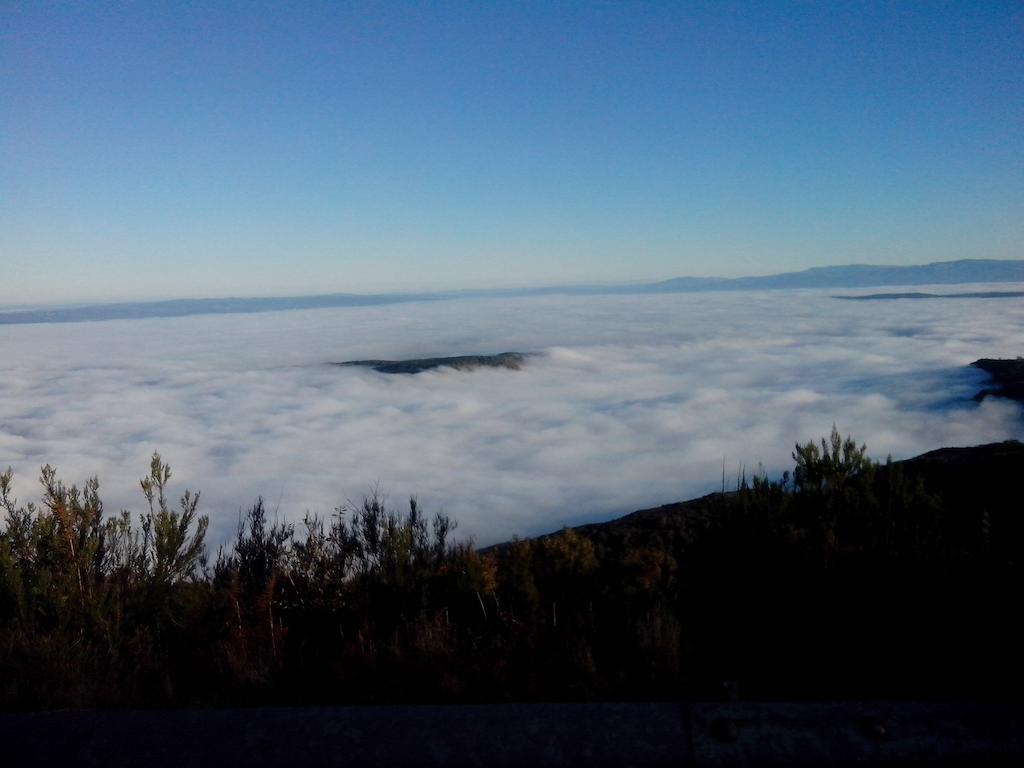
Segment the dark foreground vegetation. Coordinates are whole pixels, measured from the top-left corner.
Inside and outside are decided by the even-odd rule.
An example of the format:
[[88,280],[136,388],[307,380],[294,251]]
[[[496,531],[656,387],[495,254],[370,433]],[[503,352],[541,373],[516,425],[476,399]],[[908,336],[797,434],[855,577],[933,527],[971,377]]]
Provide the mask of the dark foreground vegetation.
[[21,506],[10,495],[11,473],[0,476],[0,502],[7,520],[0,533],[0,705],[8,709],[291,704],[713,698],[1019,698],[1024,676],[1021,555],[1024,533],[1019,479],[1024,469],[1024,445],[1015,442],[934,452],[906,462],[875,464],[862,447],[834,432],[829,439],[796,447],[794,470],[777,481],[741,473],[730,491],[631,515],[622,519],[477,551],[470,543],[453,541],[453,523],[440,514],[428,519],[413,499],[401,516],[372,497],[326,521],[310,517],[299,529],[270,518],[261,500],[247,510],[234,543],[208,560],[196,497],[186,492],[177,506],[168,501],[170,471],[157,455],[141,484],[149,508],[140,516],[105,516],[95,479],[78,488],[65,486],[49,466],[42,471],[42,503]]

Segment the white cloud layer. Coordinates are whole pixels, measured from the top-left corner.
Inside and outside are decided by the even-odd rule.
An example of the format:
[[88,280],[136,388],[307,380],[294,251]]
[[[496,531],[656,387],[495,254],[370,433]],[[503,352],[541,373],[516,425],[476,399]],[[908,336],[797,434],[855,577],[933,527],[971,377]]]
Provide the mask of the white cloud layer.
[[[792,444],[825,435],[833,424],[867,444],[872,456],[903,458],[945,445],[966,445],[1024,436],[1019,407],[1003,401],[970,402],[986,375],[964,367],[976,358],[1024,355],[1024,302],[1017,300],[838,301],[816,291],[460,300],[376,307],[0,328],[0,466],[12,465],[22,500],[36,499],[38,466],[51,462],[68,482],[97,474],[109,511],[143,506],[137,483],[155,449],[172,465],[174,494],[188,487],[202,490],[201,508],[212,517],[212,544],[232,534],[241,509],[261,494],[288,519],[299,520],[307,509],[325,515],[379,483],[395,507],[415,493],[431,512],[442,508],[481,544],[699,495],[719,487],[724,462],[727,474],[762,463],[771,474],[790,467]],[[442,371],[404,377],[326,365],[329,361],[503,352],[541,352],[522,370]]]

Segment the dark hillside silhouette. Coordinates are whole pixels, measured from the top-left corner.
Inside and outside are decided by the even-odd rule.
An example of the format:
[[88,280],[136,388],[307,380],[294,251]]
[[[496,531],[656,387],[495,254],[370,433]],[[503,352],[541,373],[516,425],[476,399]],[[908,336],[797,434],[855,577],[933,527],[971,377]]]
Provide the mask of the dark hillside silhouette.
[[976,395],[975,399],[980,401],[989,396],[1003,397],[1020,401],[1024,401],[1024,358],[1019,357],[1015,359],[979,359],[971,365],[987,372],[996,386],[984,389]]

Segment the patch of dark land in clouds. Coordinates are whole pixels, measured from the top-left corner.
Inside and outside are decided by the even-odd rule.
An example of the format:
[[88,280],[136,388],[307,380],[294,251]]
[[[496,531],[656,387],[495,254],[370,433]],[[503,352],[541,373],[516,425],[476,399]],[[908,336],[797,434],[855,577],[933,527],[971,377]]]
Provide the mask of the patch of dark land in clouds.
[[471,355],[400,360],[364,360],[348,361],[332,364],[342,366],[368,367],[380,373],[391,374],[414,374],[433,369],[444,367],[466,372],[482,368],[500,368],[519,370],[525,362],[527,354],[515,352],[506,352],[493,355]]
[[989,374],[995,386],[984,389],[977,393],[974,399],[980,402],[990,396],[1000,397],[1024,402],[1024,358],[1018,357],[1014,359],[979,359],[970,365],[979,368]]
[[855,301],[886,300],[913,299],[986,299],[1017,298],[1024,297],[1024,291],[988,291],[984,292],[966,292],[947,294],[939,294],[923,292],[907,292],[883,293],[860,295],[837,295],[832,297],[837,299]]

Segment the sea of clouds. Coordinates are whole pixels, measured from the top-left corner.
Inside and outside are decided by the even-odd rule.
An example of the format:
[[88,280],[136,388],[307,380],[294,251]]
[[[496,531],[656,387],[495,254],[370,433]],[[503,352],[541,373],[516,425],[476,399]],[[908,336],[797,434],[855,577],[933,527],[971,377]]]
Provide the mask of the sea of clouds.
[[[1001,400],[971,401],[987,376],[965,366],[977,358],[1024,355],[1024,302],[1014,298],[840,302],[827,291],[768,291],[664,295],[461,299],[372,307],[83,323],[0,326],[0,467],[13,466],[20,500],[38,499],[38,467],[50,462],[69,483],[98,474],[108,511],[143,507],[138,484],[155,449],[172,465],[172,494],[199,488],[214,545],[233,535],[241,510],[261,494],[284,519],[298,521],[308,511],[327,516],[348,500],[357,501],[377,484],[398,509],[412,493],[431,511],[442,510],[458,520],[460,532],[482,545],[700,495],[721,487],[723,468],[731,485],[741,466],[777,474],[790,467],[793,444],[826,435],[834,424],[867,445],[872,456],[903,458],[942,446],[975,444],[1024,437],[1020,406]],[[539,352],[523,369],[437,370],[409,376],[330,366],[330,361],[497,353],[505,351]],[[1024,286],[1000,284],[993,290],[1019,290]]]

